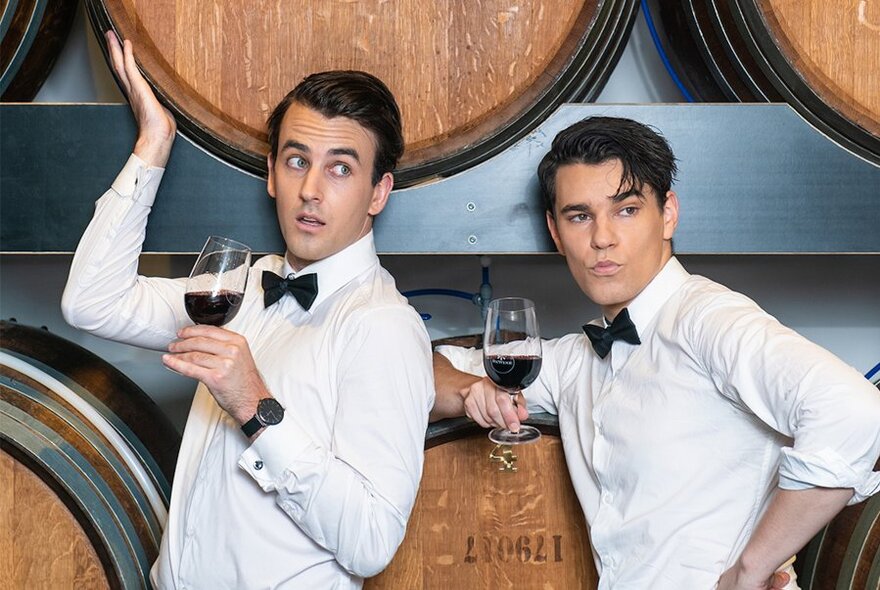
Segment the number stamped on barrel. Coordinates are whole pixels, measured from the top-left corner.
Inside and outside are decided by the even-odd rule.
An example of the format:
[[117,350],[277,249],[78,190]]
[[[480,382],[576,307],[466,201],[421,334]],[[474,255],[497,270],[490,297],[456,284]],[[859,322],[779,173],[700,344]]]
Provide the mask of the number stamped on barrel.
[[562,562],[562,535],[545,536],[541,534],[515,537],[505,535],[499,536],[485,535],[468,535],[466,542],[466,551],[463,559],[464,563],[470,564],[494,562],[502,562],[507,563],[517,561],[524,563],[532,563],[541,564],[551,562]]

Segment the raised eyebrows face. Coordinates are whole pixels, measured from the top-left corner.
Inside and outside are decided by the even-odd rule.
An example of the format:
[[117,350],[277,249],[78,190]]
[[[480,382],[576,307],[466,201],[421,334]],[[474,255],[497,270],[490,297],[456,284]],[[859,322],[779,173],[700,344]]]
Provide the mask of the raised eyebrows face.
[[565,256],[571,273],[583,292],[601,308],[606,318],[612,319],[637,296],[663,267],[672,255],[671,240],[678,221],[678,203],[676,195],[670,191],[664,207],[660,207],[652,189],[646,185],[642,195],[627,185],[621,186],[622,166],[618,160],[611,160],[597,165],[576,163],[559,166],[556,178],[556,198],[554,215],[547,214],[548,227],[558,250]]
[[280,126],[277,153],[269,156],[268,193],[275,199],[279,223],[287,248],[286,258],[295,270],[339,252],[368,233],[372,226],[372,217],[383,209],[393,185],[393,176],[387,172],[375,186],[372,182],[373,163],[376,153],[376,141],[372,133],[354,120],[344,117],[326,118],[321,113],[295,102],[287,111]]

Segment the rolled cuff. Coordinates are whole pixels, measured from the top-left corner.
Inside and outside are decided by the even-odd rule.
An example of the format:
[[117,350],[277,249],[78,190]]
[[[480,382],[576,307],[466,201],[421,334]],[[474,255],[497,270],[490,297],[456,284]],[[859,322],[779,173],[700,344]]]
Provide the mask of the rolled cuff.
[[436,346],[435,351],[448,359],[455,369],[478,376],[486,376],[481,350],[473,348],[466,348],[449,345]]
[[779,469],[779,487],[788,490],[799,490],[817,487],[832,488],[851,488],[855,492],[847,505],[853,505],[866,499],[880,491],[880,472],[873,472],[870,467],[863,471],[855,470],[852,465],[831,449],[823,449],[809,453],[800,452],[786,446],[782,451],[782,458]]

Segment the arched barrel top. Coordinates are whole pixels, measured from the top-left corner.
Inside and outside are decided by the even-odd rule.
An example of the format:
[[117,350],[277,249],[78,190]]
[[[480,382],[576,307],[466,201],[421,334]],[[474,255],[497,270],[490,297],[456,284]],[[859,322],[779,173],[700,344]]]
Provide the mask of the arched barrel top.
[[518,139],[565,101],[588,99],[599,92],[623,47],[637,9],[636,0],[532,0],[513,4],[502,0],[424,2],[417,0],[393,2],[329,2],[325,1],[240,3],[236,0],[183,1],[173,0],[86,0],[90,16],[97,32],[111,28],[134,43],[144,74],[178,118],[180,128],[211,151],[249,171],[264,175],[266,150],[265,120],[274,106],[304,75],[328,69],[360,69],[376,75],[387,83],[397,97],[403,114],[406,152],[398,173],[398,186],[466,168]]
[[0,94],[3,102],[28,102],[34,98],[47,78],[65,43],[75,16],[77,0],[18,0],[4,2],[0,14]]

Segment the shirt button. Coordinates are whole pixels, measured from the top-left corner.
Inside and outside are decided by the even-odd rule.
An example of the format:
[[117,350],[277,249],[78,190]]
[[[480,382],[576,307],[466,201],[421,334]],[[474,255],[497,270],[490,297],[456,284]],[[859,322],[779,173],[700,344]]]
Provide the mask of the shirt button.
[[263,467],[263,462],[258,460],[259,461],[255,461],[253,465],[255,470],[261,470]]
[[613,500],[613,495],[609,492],[606,491],[602,493],[602,501],[607,504],[610,504]]

